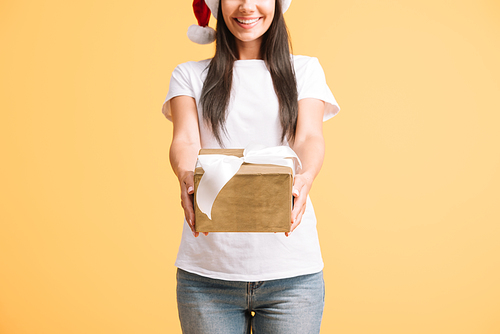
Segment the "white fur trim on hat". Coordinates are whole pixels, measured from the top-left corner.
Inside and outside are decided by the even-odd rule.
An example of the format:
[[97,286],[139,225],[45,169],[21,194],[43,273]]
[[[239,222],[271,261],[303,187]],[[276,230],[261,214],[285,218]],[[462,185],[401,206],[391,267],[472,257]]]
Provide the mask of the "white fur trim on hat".
[[216,37],[216,33],[214,29],[208,26],[204,27],[194,24],[188,28],[188,30],[187,34],[189,39],[193,42],[199,44],[209,44],[215,41]]
[[[211,11],[212,15],[217,19],[218,7],[220,0],[204,0]],[[282,10],[283,13],[285,13],[288,9],[290,5],[292,0],[281,0]]]

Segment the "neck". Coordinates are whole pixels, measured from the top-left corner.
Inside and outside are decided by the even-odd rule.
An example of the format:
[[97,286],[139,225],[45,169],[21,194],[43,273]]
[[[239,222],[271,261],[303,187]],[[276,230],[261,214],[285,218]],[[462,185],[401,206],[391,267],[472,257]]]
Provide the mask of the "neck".
[[238,54],[239,56],[238,60],[261,59],[262,59],[262,57],[260,53],[260,49],[262,41],[261,37],[259,39],[249,42],[244,42],[237,39],[236,40],[236,45],[238,50]]

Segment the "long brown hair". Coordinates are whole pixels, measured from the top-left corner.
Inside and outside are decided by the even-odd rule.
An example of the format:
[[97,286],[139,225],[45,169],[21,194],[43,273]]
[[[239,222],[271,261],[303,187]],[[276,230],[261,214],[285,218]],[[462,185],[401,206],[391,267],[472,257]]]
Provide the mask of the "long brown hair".
[[[278,98],[280,121],[282,128],[281,143],[286,137],[288,142],[293,143],[297,124],[298,106],[298,98],[296,78],[290,55],[291,45],[288,31],[284,19],[281,6],[281,0],[276,0],[274,18],[269,28],[263,36],[260,53],[271,75],[275,92]],[[223,147],[222,134],[227,135],[225,124],[230,97],[232,82],[234,61],[238,59],[238,51],[234,35],[229,30],[223,18],[222,7],[219,0],[216,30],[216,51],[208,67],[208,72],[202,90],[200,103],[203,111],[203,119],[211,128],[214,136],[221,147]]]

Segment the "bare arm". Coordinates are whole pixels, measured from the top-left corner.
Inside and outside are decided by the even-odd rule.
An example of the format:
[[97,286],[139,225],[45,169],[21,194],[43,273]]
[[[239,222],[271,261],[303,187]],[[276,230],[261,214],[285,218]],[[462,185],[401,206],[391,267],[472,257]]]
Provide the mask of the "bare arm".
[[171,99],[170,104],[172,113],[173,129],[173,136],[169,154],[171,166],[179,181],[181,193],[181,204],[184,210],[186,220],[190,226],[194,236],[196,237],[200,234],[194,231],[195,220],[193,203],[194,183],[194,171],[199,150],[201,146],[200,141],[197,110],[194,98],[187,96],[179,96]]
[[309,98],[299,100],[299,107],[297,124],[295,142],[290,147],[296,152],[302,163],[302,170],[296,174],[294,179],[293,194],[295,198],[294,207],[292,211],[292,221],[291,232],[301,223],[302,216],[305,211],[307,196],[312,186],[313,181],[319,173],[323,163],[325,148],[322,127],[325,102],[317,99]]

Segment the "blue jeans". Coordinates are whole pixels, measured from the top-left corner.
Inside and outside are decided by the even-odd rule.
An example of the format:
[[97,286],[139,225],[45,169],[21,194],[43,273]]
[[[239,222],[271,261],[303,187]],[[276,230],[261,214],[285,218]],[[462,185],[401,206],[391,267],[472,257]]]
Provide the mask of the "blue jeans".
[[179,316],[183,334],[205,334],[209,333],[224,334],[255,334],[267,334],[292,333],[308,334],[319,333],[323,313],[325,289],[322,271],[317,273],[289,278],[255,282],[228,281],[209,278],[178,269],[177,274],[177,299]]

